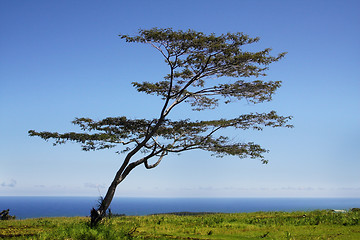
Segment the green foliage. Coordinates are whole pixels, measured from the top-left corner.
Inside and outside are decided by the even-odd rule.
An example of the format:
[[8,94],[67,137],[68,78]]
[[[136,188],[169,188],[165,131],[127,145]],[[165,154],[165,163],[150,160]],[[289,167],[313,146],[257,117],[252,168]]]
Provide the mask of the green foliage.
[[[276,81],[264,82],[260,80],[249,82],[239,79],[232,82],[228,78],[243,78],[265,76],[265,71],[270,63],[278,61],[286,55],[282,53],[277,56],[270,56],[270,48],[257,52],[248,52],[241,49],[245,45],[257,42],[260,38],[252,38],[242,33],[229,33],[218,36],[214,34],[206,35],[203,33],[190,30],[186,32],[169,29],[159,29],[155,28],[150,30],[140,30],[139,35],[134,37],[126,35],[120,35],[128,42],[135,42],[151,44],[155,48],[162,54],[170,68],[170,73],[165,76],[165,81],[161,81],[153,83],[149,82],[138,83],[134,81],[133,85],[138,91],[161,96],[164,98],[177,99],[188,102],[197,110],[217,107],[220,97],[227,98],[226,103],[229,103],[233,97],[239,100],[244,98],[254,103],[262,102],[271,100],[271,96],[280,85],[280,81]],[[214,77],[227,82],[225,83],[211,81]]]
[[0,221],[0,237],[5,239],[9,238],[16,239],[262,239],[360,239],[360,212],[335,213],[331,211],[323,210],[322,211],[300,212],[267,212],[219,214],[178,215],[166,214],[147,216],[136,216],[116,217],[105,219],[96,227],[90,228],[86,218],[51,218]]
[[74,141],[82,144],[82,149],[86,151],[112,148],[116,146],[122,146],[120,153],[133,150],[151,154],[146,159],[156,156],[161,157],[172,152],[177,153],[194,149],[200,149],[212,152],[216,156],[232,155],[242,157],[260,158],[263,163],[267,163],[263,156],[266,150],[251,142],[247,143],[233,143],[226,136],[214,137],[215,133],[219,133],[222,129],[229,128],[262,130],[263,126],[280,127],[293,127],[286,122],[292,118],[277,115],[275,111],[268,113],[257,113],[245,114],[233,119],[219,119],[203,121],[192,121],[188,119],[177,121],[172,121],[166,117],[174,107],[183,102],[188,102],[195,110],[212,109],[218,106],[221,99],[225,104],[237,100],[245,99],[251,103],[258,103],[271,100],[274,93],[281,85],[281,81],[271,81],[267,82],[257,79],[247,81],[239,78],[246,78],[264,76],[268,65],[281,59],[286,53],[271,57],[269,48],[258,52],[249,52],[242,49],[244,45],[255,43],[260,38],[252,38],[242,33],[229,33],[218,36],[214,34],[209,35],[191,30],[185,32],[154,28],[149,30],[140,30],[138,36],[120,35],[128,42],[135,42],[149,44],[161,53],[169,67],[169,74],[161,81],[155,82],[131,83],[140,92],[161,96],[165,101],[159,119],[129,119],[124,116],[120,117],[111,117],[98,121],[87,118],[77,118],[72,122],[85,132],[81,133],[70,132],[66,133],[29,131],[29,136],[38,136],[46,140],[54,139],[54,145],[61,144],[67,141]]
[[0,220],[9,220],[17,218],[15,217],[17,216],[13,216],[9,214],[10,210],[9,209],[5,209],[7,210],[0,211]]
[[104,240],[127,239],[131,239],[134,231],[134,227],[130,226],[120,226],[114,221],[104,220],[103,222],[95,227],[91,227],[87,221],[78,223],[71,224],[59,227],[55,231],[51,232],[45,232],[40,235],[39,239],[82,239],[91,240],[91,239],[95,240],[99,239]]

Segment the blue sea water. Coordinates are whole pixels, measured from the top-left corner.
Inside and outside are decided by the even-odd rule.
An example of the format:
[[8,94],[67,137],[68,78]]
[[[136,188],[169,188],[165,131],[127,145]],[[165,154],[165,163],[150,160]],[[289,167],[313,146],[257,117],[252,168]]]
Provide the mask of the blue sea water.
[[[131,215],[145,215],[158,213],[179,212],[223,212],[227,213],[244,212],[269,211],[293,211],[323,209],[348,209],[356,207],[360,207],[360,198],[114,198],[111,207],[112,213]],[[6,209],[10,209],[10,214],[15,215],[17,219],[66,216],[88,216],[91,208],[97,205],[97,197],[0,197],[0,211]]]

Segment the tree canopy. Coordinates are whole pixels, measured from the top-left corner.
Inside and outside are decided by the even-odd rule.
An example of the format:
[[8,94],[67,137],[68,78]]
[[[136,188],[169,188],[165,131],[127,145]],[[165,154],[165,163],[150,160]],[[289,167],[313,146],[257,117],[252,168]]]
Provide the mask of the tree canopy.
[[[260,159],[264,163],[268,162],[263,155],[267,150],[252,142],[235,142],[228,137],[221,134],[221,130],[228,128],[261,130],[265,127],[293,127],[287,123],[292,116],[280,116],[274,111],[266,113],[239,113],[238,117],[229,119],[224,118],[196,121],[186,118],[179,120],[171,120],[168,115],[177,106],[182,103],[187,103],[195,111],[218,108],[221,102],[227,104],[239,100],[245,100],[251,103],[256,104],[271,100],[274,93],[281,85],[281,81],[265,81],[258,78],[266,76],[265,72],[270,64],[279,60],[284,57],[286,53],[281,53],[275,56],[270,55],[271,48],[256,52],[245,51],[243,46],[258,42],[260,38],[252,38],[242,33],[229,33],[220,35],[212,34],[206,34],[192,30],[184,31],[176,31],[170,28],[162,29],[155,28],[148,30],[140,30],[137,36],[120,35],[126,42],[147,44],[153,47],[161,54],[169,68],[169,72],[162,79],[131,83],[138,92],[159,96],[164,101],[158,118],[150,119],[130,119],[125,116],[117,117],[109,117],[99,121],[88,118],[76,118],[72,123],[79,126],[82,131],[77,133],[73,132],[66,133],[29,131],[29,136],[38,136],[46,140],[52,139],[55,145],[70,141],[79,142],[85,151],[113,148],[120,145],[119,153],[126,153],[123,163],[116,175],[107,195],[122,181],[133,168],[141,164],[149,169],[157,166],[166,155],[196,149],[208,151],[214,155],[220,157],[227,155]],[[135,153],[143,153],[142,157],[131,161]],[[148,159],[158,157],[154,164],[149,164]],[[99,210],[101,215],[103,210],[107,208],[105,203]]]

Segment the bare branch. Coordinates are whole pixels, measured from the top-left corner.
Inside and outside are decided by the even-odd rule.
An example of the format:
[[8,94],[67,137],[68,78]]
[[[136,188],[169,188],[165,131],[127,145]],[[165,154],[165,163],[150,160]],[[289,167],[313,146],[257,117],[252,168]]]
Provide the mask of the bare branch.
[[160,47],[156,46],[153,42],[149,41],[146,41],[146,43],[150,44],[150,45],[159,51],[164,57],[164,58],[168,59],[168,58]]
[[162,151],[161,155],[157,161],[157,162],[151,165],[148,164],[148,159],[145,159],[144,164],[147,169],[151,169],[154,168],[159,165],[159,164],[165,155],[167,155],[167,153],[164,153],[167,151]]

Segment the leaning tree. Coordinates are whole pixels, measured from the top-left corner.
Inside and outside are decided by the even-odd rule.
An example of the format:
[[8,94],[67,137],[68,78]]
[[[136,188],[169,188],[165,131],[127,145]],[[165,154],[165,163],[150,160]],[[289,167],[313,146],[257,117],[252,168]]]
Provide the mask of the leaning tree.
[[[211,152],[216,156],[232,155],[241,158],[258,158],[264,163],[268,162],[263,155],[267,151],[259,145],[252,142],[235,142],[222,134],[222,130],[229,128],[262,130],[263,126],[278,127],[292,127],[286,123],[292,118],[288,116],[280,116],[274,111],[267,113],[255,113],[241,114],[237,117],[231,119],[221,118],[209,120],[195,121],[190,119],[170,120],[169,115],[179,104],[188,103],[194,111],[217,108],[221,102],[227,104],[236,100],[244,99],[254,104],[271,100],[274,93],[281,85],[281,81],[264,81],[257,78],[264,76],[269,64],[277,61],[284,57],[285,53],[281,53],[276,56],[271,56],[269,48],[256,52],[245,51],[243,46],[257,42],[260,38],[252,38],[242,33],[230,33],[219,35],[202,33],[191,30],[185,31],[175,31],[170,28],[166,29],[153,28],[149,30],[140,30],[138,36],[120,35],[127,42],[144,43],[153,47],[161,54],[169,68],[169,73],[160,80],[131,83],[138,92],[160,96],[163,101],[163,105],[159,112],[158,118],[150,119],[130,119],[124,116],[118,117],[109,117],[99,121],[88,118],[76,118],[72,123],[79,126],[82,131],[78,133],[72,132],[65,133],[28,131],[30,136],[38,136],[46,140],[52,139],[55,145],[71,141],[80,143],[84,151],[112,148],[116,146],[122,147],[120,153],[124,154],[123,161],[98,208],[91,211],[91,222],[94,226],[104,217],[113,198],[117,187],[136,166],[143,165],[146,169],[151,169],[159,165],[163,158],[169,154],[199,149]],[[150,162],[155,157],[155,161]]]

